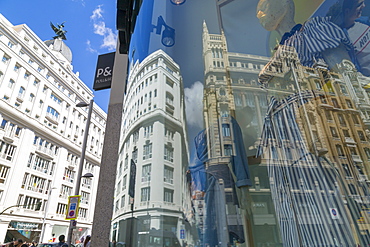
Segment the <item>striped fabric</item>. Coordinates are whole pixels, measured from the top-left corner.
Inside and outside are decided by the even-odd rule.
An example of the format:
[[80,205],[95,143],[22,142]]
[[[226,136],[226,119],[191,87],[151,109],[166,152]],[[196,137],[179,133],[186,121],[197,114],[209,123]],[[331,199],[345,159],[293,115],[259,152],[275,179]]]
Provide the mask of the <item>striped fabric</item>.
[[335,48],[342,44],[343,44],[351,57],[352,61],[356,60],[353,54],[353,47],[347,33],[342,30],[339,26],[330,21],[330,17],[314,17],[306,22],[301,29],[296,32],[286,39],[282,40],[281,44],[295,47],[299,57],[301,64],[305,66],[312,66],[318,59],[323,59],[322,52],[328,49]]
[[[305,102],[315,97],[314,92],[307,91],[292,95],[280,102],[273,97],[270,102],[263,129],[262,140],[257,152],[266,162],[270,184],[271,192],[284,246],[288,247],[307,246],[355,246],[355,242],[351,233],[351,229],[339,190],[337,186],[335,174],[330,165],[309,152],[296,119],[300,114],[299,110]],[[337,216],[332,214],[333,209],[338,212]]]

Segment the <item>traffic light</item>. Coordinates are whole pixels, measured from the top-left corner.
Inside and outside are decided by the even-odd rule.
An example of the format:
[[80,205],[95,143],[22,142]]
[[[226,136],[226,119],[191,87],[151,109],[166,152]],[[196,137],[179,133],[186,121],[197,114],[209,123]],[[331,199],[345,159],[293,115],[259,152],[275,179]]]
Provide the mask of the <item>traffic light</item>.
[[36,202],[35,211],[40,211],[42,203],[40,200],[37,204]]

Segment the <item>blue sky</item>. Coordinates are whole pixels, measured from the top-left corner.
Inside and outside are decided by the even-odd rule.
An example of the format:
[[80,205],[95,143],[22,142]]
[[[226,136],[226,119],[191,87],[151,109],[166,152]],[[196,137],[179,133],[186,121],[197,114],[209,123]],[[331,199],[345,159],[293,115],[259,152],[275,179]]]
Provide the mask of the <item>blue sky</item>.
[[[50,26],[50,21],[55,25],[64,22],[67,40],[64,42],[71,48],[73,55],[73,59],[72,63],[75,72],[79,71],[81,80],[91,89],[98,55],[115,51],[117,33],[115,24],[116,18],[116,0],[107,1],[99,0],[20,0],[16,1],[12,0],[0,0],[0,13],[14,25],[23,24],[27,24],[41,40],[49,40],[55,35]],[[95,97],[95,101],[106,113],[108,106],[110,89],[94,92]]]

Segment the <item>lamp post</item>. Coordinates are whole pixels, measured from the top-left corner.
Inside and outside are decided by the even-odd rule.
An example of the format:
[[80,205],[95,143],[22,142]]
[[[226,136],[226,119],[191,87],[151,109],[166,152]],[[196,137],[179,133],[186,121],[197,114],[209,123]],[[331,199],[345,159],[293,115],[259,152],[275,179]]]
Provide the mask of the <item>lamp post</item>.
[[42,243],[43,241],[44,236],[45,232],[45,223],[47,215],[50,202],[51,194],[52,194],[52,190],[57,189],[56,187],[52,187],[49,192],[48,195],[48,197],[44,212],[44,214],[42,226],[41,237],[40,235],[39,243]]
[[[76,105],[76,107],[89,107],[88,111],[88,115],[87,117],[85,130],[80,159],[77,176],[76,183],[75,191],[74,195],[78,195],[80,190],[81,181],[83,168],[85,157],[87,142],[91,118],[93,107],[94,100],[92,99],[91,99],[89,104],[84,102],[81,102]],[[71,220],[69,225],[67,241],[68,246],[72,246],[71,245],[73,230],[73,221]]]

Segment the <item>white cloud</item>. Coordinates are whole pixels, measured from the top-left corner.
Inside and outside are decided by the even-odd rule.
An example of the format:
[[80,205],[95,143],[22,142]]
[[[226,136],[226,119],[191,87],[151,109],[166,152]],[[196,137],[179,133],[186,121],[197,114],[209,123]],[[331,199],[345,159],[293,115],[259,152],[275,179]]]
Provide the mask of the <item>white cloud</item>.
[[105,26],[105,22],[97,22],[99,23],[94,23],[94,33],[99,35],[104,36],[107,30]]
[[90,16],[91,21],[92,20],[95,20],[100,18],[104,18],[103,17],[102,15],[103,11],[101,7],[104,5],[98,5],[96,9],[93,12],[92,16]]
[[184,89],[185,97],[185,106],[187,122],[190,126],[202,128],[203,126],[203,101],[202,103],[203,97],[203,85],[201,82],[197,81],[190,88],[186,88]]
[[113,32],[112,28],[107,27],[104,21],[103,14],[104,12],[102,8],[103,5],[98,5],[96,9],[95,9],[90,17],[91,21],[93,21],[94,33],[98,35],[103,37],[103,42],[100,47],[101,48],[106,48],[109,50],[114,50],[116,47],[117,34]]
[[109,50],[114,50],[116,47],[117,39],[117,35],[112,32],[112,29],[108,28],[107,31],[106,35],[104,36],[103,43],[101,46],[102,48],[106,48],[105,47]]
[[89,40],[86,41],[87,46],[87,50],[92,53],[97,53],[97,50],[92,48],[91,43],[91,41]]

